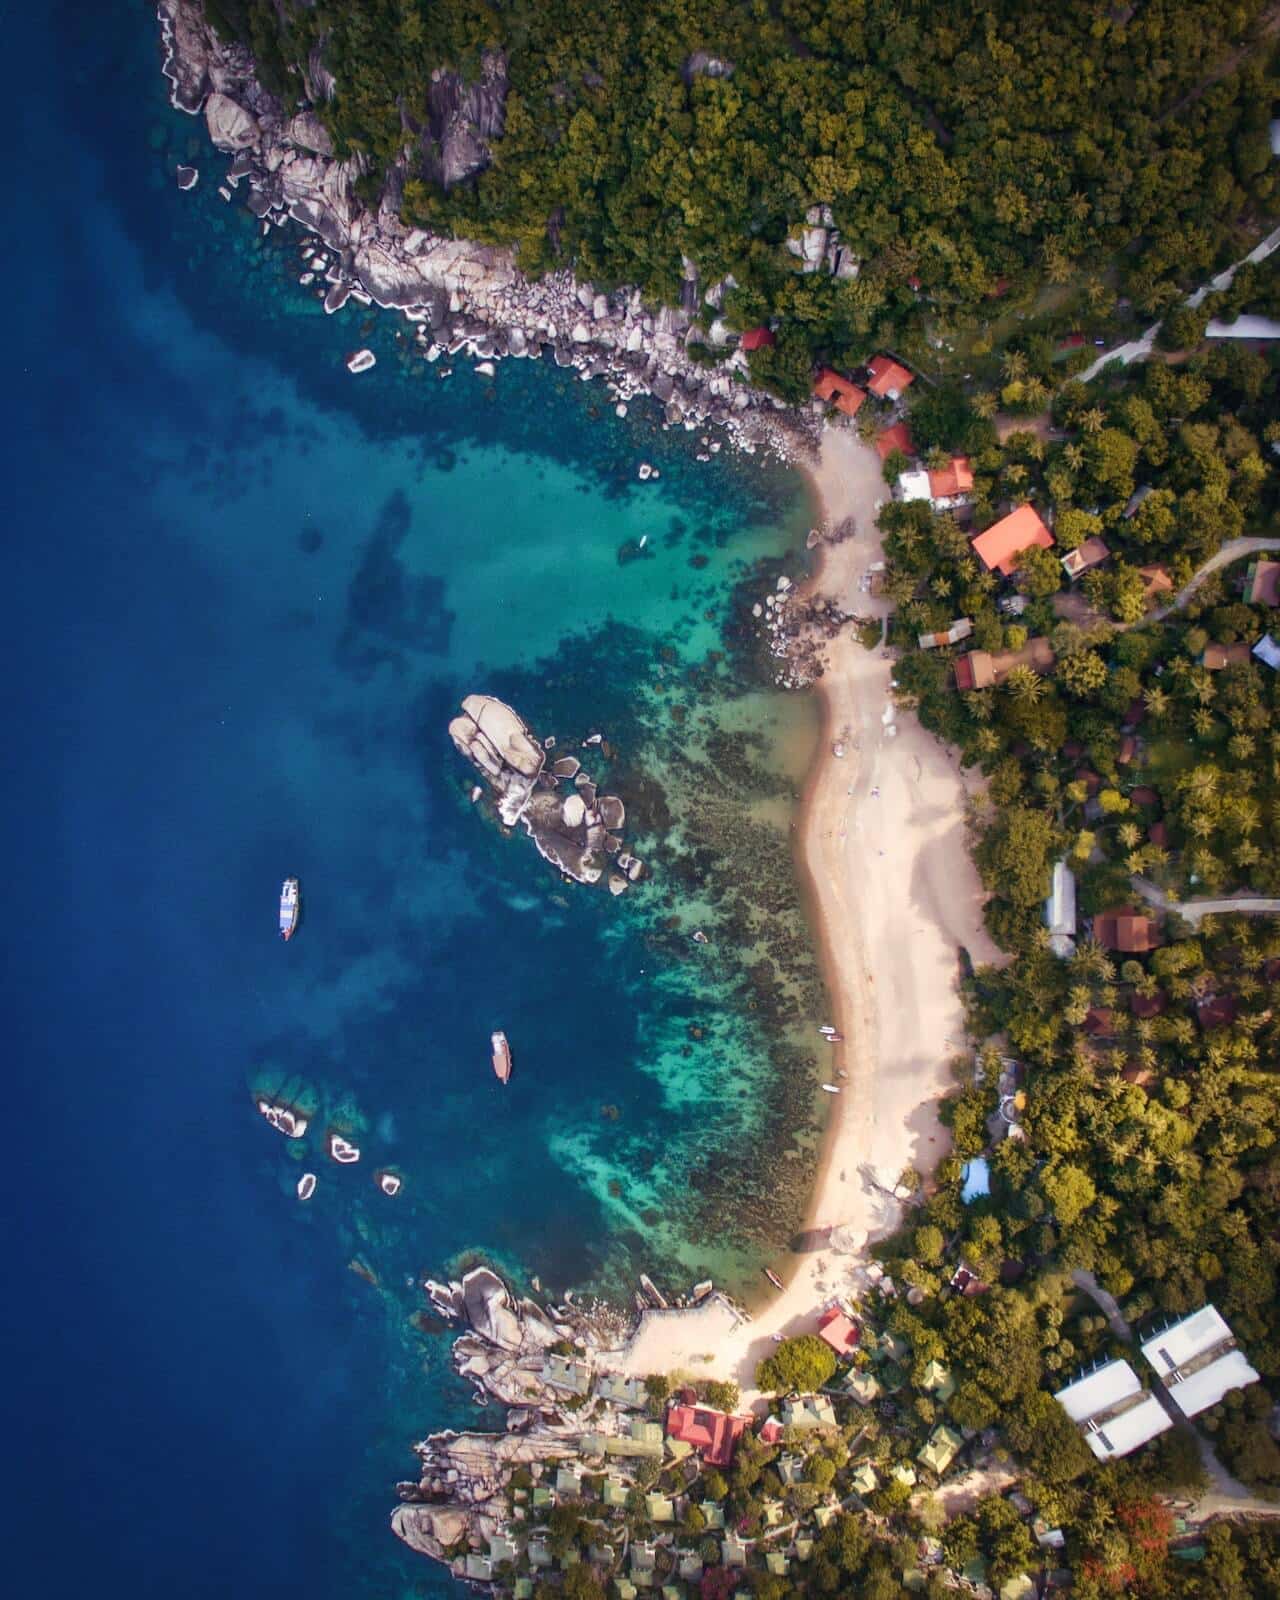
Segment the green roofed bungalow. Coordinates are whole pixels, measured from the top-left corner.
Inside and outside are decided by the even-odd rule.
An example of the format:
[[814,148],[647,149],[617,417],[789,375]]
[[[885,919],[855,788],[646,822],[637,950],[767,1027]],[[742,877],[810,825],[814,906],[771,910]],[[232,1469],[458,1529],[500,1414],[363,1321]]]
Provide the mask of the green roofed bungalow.
[[892,1470],[892,1475],[895,1480],[908,1487],[913,1487],[917,1481],[917,1475],[913,1467],[908,1463],[899,1463]]
[[635,1586],[627,1579],[620,1577],[615,1580],[615,1587],[619,1600],[636,1600],[638,1592]]
[[936,1427],[924,1446],[917,1455],[916,1460],[940,1477],[945,1474],[964,1442],[962,1436],[946,1424]]
[[605,1505],[620,1508],[625,1507],[627,1496],[627,1486],[618,1479],[612,1476],[607,1476],[604,1481],[602,1489],[602,1498]]
[[687,1441],[668,1436],[665,1441],[665,1449],[671,1461],[678,1463],[692,1454],[693,1446]]
[[550,1386],[577,1396],[586,1396],[591,1390],[592,1369],[588,1363],[580,1359],[548,1353],[543,1362],[542,1380]]
[[814,1508],[812,1515],[815,1523],[820,1529],[826,1529],[836,1518],[836,1509],[829,1505],[821,1504]]
[[870,1461],[861,1461],[856,1467],[851,1477],[851,1486],[858,1495],[865,1497],[874,1491],[878,1486],[878,1476]]
[[824,1395],[814,1394],[788,1401],[784,1404],[782,1412],[784,1425],[791,1425],[803,1427],[834,1426],[836,1422],[835,1414],[830,1400]]
[[1032,1600],[1036,1593],[1036,1585],[1028,1574],[1022,1573],[1007,1580],[999,1589],[999,1600]]
[[934,1395],[940,1403],[945,1404],[954,1394],[956,1386],[948,1368],[938,1360],[931,1360],[925,1369],[919,1386],[926,1392]]
[[556,1494],[575,1496],[581,1493],[581,1471],[576,1465],[562,1465],[557,1472],[555,1483]]
[[802,1536],[795,1539],[794,1547],[796,1558],[802,1562],[810,1559],[814,1545],[812,1538]]
[[584,1457],[597,1458],[604,1456],[607,1452],[608,1440],[605,1435],[599,1432],[594,1431],[582,1434],[579,1446],[579,1454]]
[[860,1405],[868,1407],[880,1396],[882,1389],[880,1381],[871,1372],[854,1370],[849,1373],[843,1382],[843,1389]]
[[513,1542],[501,1535],[493,1535],[489,1541],[489,1558],[494,1567],[504,1561],[514,1562],[517,1558],[518,1552]]
[[531,1540],[527,1549],[527,1554],[530,1564],[535,1567],[550,1567],[552,1563],[551,1553],[547,1545],[539,1540]]
[[553,1501],[552,1491],[545,1485],[540,1484],[535,1486],[532,1492],[532,1505],[536,1508],[544,1508],[551,1505]]
[[515,1580],[513,1592],[513,1600],[533,1600],[534,1588],[532,1580],[526,1577],[520,1577]]
[[578,1550],[571,1547],[564,1552],[558,1559],[558,1564],[562,1570],[568,1570],[581,1562],[581,1556]]
[[674,1504],[670,1498],[660,1493],[648,1493],[645,1498],[646,1513],[649,1519],[656,1523],[674,1522],[675,1518]]
[[788,1486],[801,1482],[804,1474],[804,1458],[794,1455],[788,1454],[780,1457],[776,1463],[775,1468],[782,1483]]
[[676,1585],[663,1585],[661,1592],[662,1600],[685,1600],[683,1589]]
[[880,1368],[879,1376],[883,1391],[887,1395],[897,1394],[904,1386],[907,1380],[907,1376],[903,1367],[895,1362],[887,1362]]
[[711,1531],[724,1529],[725,1523],[724,1509],[720,1503],[709,1500],[704,1500],[700,1507],[706,1522],[706,1529]]
[[906,1340],[893,1332],[885,1331],[880,1338],[878,1354],[881,1359],[901,1364],[910,1357],[910,1346]]
[[594,1565],[611,1566],[616,1555],[612,1545],[592,1543],[589,1547],[588,1552],[589,1559]]
[[637,1541],[631,1545],[630,1552],[631,1573],[633,1578],[642,1573],[652,1575],[656,1564],[656,1552],[654,1544],[645,1541]]
[[747,1559],[747,1548],[741,1540],[730,1533],[722,1542],[721,1546],[722,1564],[726,1567],[745,1567]]
[[482,1582],[488,1582],[492,1580],[492,1567],[488,1558],[472,1552],[467,1555],[465,1561],[465,1576],[470,1580]]
[[766,1526],[772,1527],[780,1526],[784,1519],[784,1511],[782,1505],[776,1501],[770,1501],[765,1503],[762,1509],[762,1518]]
[[789,1561],[783,1552],[774,1550],[767,1553],[765,1560],[767,1569],[772,1575],[783,1577],[789,1573]]
[[599,1374],[596,1384],[596,1392],[598,1396],[613,1404],[635,1408],[643,1408],[647,1401],[647,1390],[645,1382],[641,1379],[621,1376],[616,1374]]

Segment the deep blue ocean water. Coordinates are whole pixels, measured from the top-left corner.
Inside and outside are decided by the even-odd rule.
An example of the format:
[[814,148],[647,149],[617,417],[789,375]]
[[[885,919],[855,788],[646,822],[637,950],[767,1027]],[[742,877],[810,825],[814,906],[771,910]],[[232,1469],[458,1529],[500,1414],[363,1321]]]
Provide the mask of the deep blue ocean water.
[[[327,320],[297,283],[296,241],[272,238],[214,193],[220,168],[198,124],[167,109],[149,9],[120,0],[88,17],[83,7],[23,8],[9,42],[23,66],[10,161],[10,219],[31,253],[11,262],[7,291],[5,805],[9,850],[4,997],[8,1027],[6,1387],[11,1465],[5,1568],[16,1594],[436,1596],[453,1587],[385,1531],[396,1479],[413,1475],[412,1439],[481,1415],[448,1370],[448,1339],[415,1328],[423,1278],[477,1251],[550,1284],[622,1286],[639,1264],[676,1264],[674,1284],[752,1270],[753,1259],[676,1204],[699,1162],[757,1128],[770,1066],[757,924],[716,885],[715,831],[750,838],[761,875],[787,879],[789,801],[813,735],[802,709],[737,682],[721,657],[736,584],[795,544],[807,511],[798,481],[756,463],[693,464],[690,436],[659,434],[651,407],[617,422],[605,395],[548,366],[507,362],[493,381],[403,365],[403,323],[354,308]],[[460,696],[487,687],[512,699],[540,732],[570,744],[601,727],[614,743],[611,783],[632,802],[633,837],[672,870],[622,902],[561,884],[524,838],[505,839],[465,797],[471,778],[444,735]],[[254,1113],[251,1087],[301,1082],[318,1108],[310,1139],[293,1147]],[[275,895],[286,871],[303,879],[305,922],[287,949],[275,935]],[[775,786],[720,792],[725,728]],[[518,1071],[505,1092],[487,1069],[492,1027],[511,1033]],[[365,1151],[354,1169],[328,1164],[316,1138],[334,1123]],[[689,931],[737,923],[696,967]],[[353,379],[341,358],[363,342],[379,351],[375,372]],[[193,196],[175,191],[172,166],[195,157],[203,175]],[[373,1187],[380,1164],[405,1177],[395,1201]],[[293,1196],[304,1163],[321,1177],[309,1207]],[[662,463],[660,484],[636,483],[641,458]]]

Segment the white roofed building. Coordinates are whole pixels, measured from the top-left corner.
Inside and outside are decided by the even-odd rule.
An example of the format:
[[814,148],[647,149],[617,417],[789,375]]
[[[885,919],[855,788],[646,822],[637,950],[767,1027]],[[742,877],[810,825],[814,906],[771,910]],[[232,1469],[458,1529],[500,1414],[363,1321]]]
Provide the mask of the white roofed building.
[[1105,1460],[1124,1456],[1172,1426],[1171,1419],[1159,1402],[1147,1392],[1127,1361],[1115,1360],[1087,1374],[1054,1395],[1071,1419],[1079,1425],[1087,1445],[1098,1459]]
[[1051,893],[1045,903],[1044,915],[1050,938],[1050,947],[1057,956],[1064,958],[1074,955],[1077,926],[1076,899],[1076,885],[1074,875],[1064,859],[1055,864],[1052,876]]
[[1217,1403],[1229,1391],[1259,1381],[1259,1376],[1239,1349],[1230,1328],[1213,1305],[1209,1305],[1143,1341],[1142,1354],[1162,1380],[1171,1399],[1187,1417],[1193,1417]]

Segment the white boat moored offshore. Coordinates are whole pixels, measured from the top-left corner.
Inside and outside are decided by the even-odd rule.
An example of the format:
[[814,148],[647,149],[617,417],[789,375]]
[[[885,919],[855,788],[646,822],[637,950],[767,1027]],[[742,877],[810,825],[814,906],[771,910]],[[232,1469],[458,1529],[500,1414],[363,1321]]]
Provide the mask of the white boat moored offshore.
[[282,884],[279,907],[279,929],[281,936],[286,942],[290,940],[297,928],[300,910],[300,889],[299,880],[295,877],[287,877]]

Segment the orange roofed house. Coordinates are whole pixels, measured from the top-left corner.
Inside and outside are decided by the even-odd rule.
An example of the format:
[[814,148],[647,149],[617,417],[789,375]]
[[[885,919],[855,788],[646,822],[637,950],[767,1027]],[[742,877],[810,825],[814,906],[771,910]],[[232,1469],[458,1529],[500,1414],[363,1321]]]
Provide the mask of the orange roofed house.
[[839,1356],[847,1356],[853,1352],[860,1340],[860,1327],[837,1307],[833,1306],[824,1313],[818,1325],[818,1335]]
[[868,387],[871,393],[880,398],[898,399],[900,395],[914,380],[914,376],[908,369],[886,355],[878,355],[868,365],[869,382]]
[[896,449],[909,457],[915,455],[914,446],[909,428],[905,422],[899,422],[877,434],[874,441],[876,450],[882,462],[886,460]]
[[832,404],[845,415],[855,416],[866,398],[866,392],[831,369],[825,367],[820,369],[812,390],[813,395],[818,399]]
[[1158,948],[1162,942],[1156,920],[1149,916],[1136,913],[1131,907],[1121,907],[1113,910],[1096,914],[1093,923],[1093,939],[1105,948],[1125,953],[1143,953]]
[[988,570],[997,570],[1006,578],[1014,572],[1017,560],[1023,551],[1034,546],[1050,548],[1056,541],[1032,505],[1024,504],[977,536],[972,542],[972,547]]
[[669,1409],[666,1421],[667,1437],[688,1443],[708,1466],[726,1467],[731,1464],[737,1440],[746,1429],[751,1419],[744,1416],[731,1416],[721,1411],[693,1405],[675,1405]]
[[935,506],[942,505],[947,506],[967,496],[974,488],[974,478],[969,458],[953,456],[944,470],[928,472],[931,500]]

